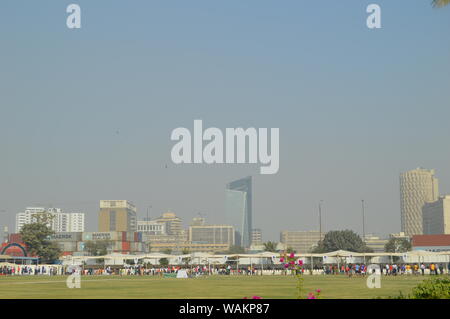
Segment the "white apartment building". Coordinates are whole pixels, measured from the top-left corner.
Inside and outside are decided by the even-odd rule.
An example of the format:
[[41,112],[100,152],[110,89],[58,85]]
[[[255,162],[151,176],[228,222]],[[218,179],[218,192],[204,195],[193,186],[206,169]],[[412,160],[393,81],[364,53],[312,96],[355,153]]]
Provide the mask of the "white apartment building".
[[65,213],[59,208],[28,207],[22,212],[16,214],[16,226],[15,230],[18,234],[22,228],[25,224],[29,224],[37,221],[36,215],[42,213],[47,213],[54,217],[48,225],[51,229],[56,232],[84,232],[85,217],[83,213]]
[[400,191],[401,213],[401,231],[405,233],[408,236],[423,234],[423,219],[422,208],[427,203],[437,201],[439,196],[438,185],[438,179],[434,177],[435,171],[421,168],[417,168],[417,169],[405,172],[400,175]]

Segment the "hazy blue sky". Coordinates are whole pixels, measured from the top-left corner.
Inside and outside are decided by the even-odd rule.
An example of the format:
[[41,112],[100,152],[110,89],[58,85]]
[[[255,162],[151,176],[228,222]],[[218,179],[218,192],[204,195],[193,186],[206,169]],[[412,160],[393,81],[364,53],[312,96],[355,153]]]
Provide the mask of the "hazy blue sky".
[[[0,10],[0,225],[9,225],[13,230],[15,214],[27,206],[48,205],[87,213],[88,230],[96,230],[99,199],[129,199],[137,205],[140,218],[146,214],[146,206],[152,204],[152,218],[170,208],[187,223],[200,211],[213,223],[224,222],[225,183],[240,177],[254,174],[254,227],[262,227],[264,240],[279,240],[279,230],[318,230],[317,206],[320,199],[324,200],[324,229],[361,229],[361,198],[366,200],[366,231],[382,235],[400,230],[399,173],[420,166],[436,169],[442,193],[450,192],[450,7],[432,10],[430,0],[368,1],[355,0],[341,1],[241,1],[185,1],[39,1],[1,0]],[[194,119],[203,119],[205,127],[280,127],[280,172],[276,175],[259,175],[259,165],[197,166],[175,166],[170,159],[170,132],[178,126],[192,128]],[[377,2],[382,8],[382,30],[369,30],[366,26],[366,5]],[[69,30],[66,26],[66,6],[77,2],[82,8],[82,30]]]

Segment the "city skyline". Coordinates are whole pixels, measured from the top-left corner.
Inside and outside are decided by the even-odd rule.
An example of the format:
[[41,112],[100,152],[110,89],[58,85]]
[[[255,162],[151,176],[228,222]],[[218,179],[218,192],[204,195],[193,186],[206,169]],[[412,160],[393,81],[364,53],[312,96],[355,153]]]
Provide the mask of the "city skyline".
[[[435,173],[435,169],[427,169],[420,167],[415,169],[410,170],[400,173],[400,195],[399,199],[401,207],[404,202],[412,201],[414,204],[418,201],[425,203],[437,204],[439,200],[448,196],[439,192],[439,181]],[[226,191],[229,192],[233,187],[239,190],[250,190],[250,211],[251,213],[252,199],[252,188],[251,175],[234,181],[226,185]],[[103,209],[101,207],[105,207],[106,203],[115,205],[124,205],[131,207],[135,211],[137,210],[132,201],[125,200],[100,200],[100,207],[98,214],[101,214]],[[408,208],[416,215],[419,214],[413,222],[417,225],[417,217],[422,224],[422,213],[423,203],[417,207]],[[285,227],[278,230],[279,234],[288,231],[294,232],[297,231],[318,231],[314,228],[306,229],[291,227]],[[37,210],[41,211],[46,210],[53,212],[63,213],[61,209],[52,207],[46,208],[26,207],[25,212]],[[172,214],[177,215],[167,210],[150,217],[149,221],[154,222],[161,218],[165,214]],[[411,233],[410,231],[402,226],[399,231],[404,232],[408,235],[427,233],[425,231],[421,232],[417,231]],[[145,223],[147,216],[142,216],[136,215],[134,224],[141,222]],[[388,233],[382,233],[374,231],[370,231],[365,235],[381,235],[381,237],[387,238]],[[9,232],[13,229],[17,230],[23,223],[18,224],[19,215],[26,213],[20,212],[16,214],[16,222],[13,228]],[[190,225],[186,219],[181,218],[180,223],[186,231]],[[227,216],[227,208],[228,194],[226,194],[225,207],[225,220],[230,220]],[[89,231],[101,231],[100,222],[94,230],[90,227],[85,228]],[[213,223],[208,225],[231,225],[236,228],[236,225],[229,223]],[[251,239],[253,230],[255,230],[254,225],[250,224],[250,231],[249,236]],[[401,208],[399,213],[400,219],[405,218],[404,213]],[[412,193],[407,195],[407,199],[405,201],[405,189]],[[205,221],[204,214],[196,213],[201,216],[201,220]],[[429,186],[426,181],[428,177],[432,179]],[[191,218],[194,221],[199,218],[197,215]],[[279,241],[272,238],[263,241]],[[84,213],[80,213],[83,215],[83,229],[85,229],[84,222]],[[428,201],[423,200],[424,196],[429,197]],[[362,231],[354,230],[362,236]],[[248,247],[250,244],[248,243],[242,246]],[[389,235],[398,232],[394,231],[389,233]],[[338,230],[336,229],[328,229],[323,232],[331,230]],[[245,191],[243,196],[247,197]],[[415,198],[416,195],[421,195],[417,198]],[[236,241],[240,243],[240,238]],[[235,235],[238,237],[240,232]],[[65,215],[71,215],[66,212]],[[134,226],[138,232],[137,226]],[[343,227],[342,229],[350,229]],[[323,200],[320,201],[323,205]],[[127,202],[123,204],[121,202]]]

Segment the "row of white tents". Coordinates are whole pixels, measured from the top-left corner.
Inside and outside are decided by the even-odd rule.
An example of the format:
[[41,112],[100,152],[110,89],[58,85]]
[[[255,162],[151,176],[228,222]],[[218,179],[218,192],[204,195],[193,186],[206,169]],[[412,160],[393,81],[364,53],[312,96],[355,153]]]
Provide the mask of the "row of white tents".
[[[222,265],[228,262],[234,262],[241,265],[282,265],[281,259],[285,254],[270,252],[262,252],[253,254],[222,254],[196,253],[177,255],[171,255],[160,253],[153,253],[136,255],[113,254],[101,256],[65,256],[63,260],[63,265],[72,265],[91,264],[95,263],[99,260],[103,260],[105,265],[115,265],[142,264],[149,263],[153,265],[159,265],[161,259],[166,258],[170,265]],[[303,261],[304,265],[333,264],[346,264],[363,263],[367,264],[404,263],[412,264],[415,263],[433,263],[446,264],[450,263],[450,251],[438,252],[433,252],[417,250],[403,253],[359,253],[341,250],[332,252],[319,254],[315,253],[303,254],[296,254],[295,258]]]

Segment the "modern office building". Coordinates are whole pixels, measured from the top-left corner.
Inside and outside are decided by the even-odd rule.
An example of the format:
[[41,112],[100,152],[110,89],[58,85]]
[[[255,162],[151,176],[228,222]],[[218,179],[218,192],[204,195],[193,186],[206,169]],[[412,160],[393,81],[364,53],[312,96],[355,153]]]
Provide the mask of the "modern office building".
[[213,244],[211,245],[220,244],[225,244],[229,246],[234,246],[234,230],[233,226],[227,225],[203,225],[201,226],[189,226],[189,235],[188,239],[190,243],[195,244]]
[[263,243],[262,238],[262,230],[260,229],[253,229],[252,232],[252,242],[251,240],[252,245],[261,245]]
[[124,200],[100,200],[99,223],[99,232],[122,231],[137,231],[137,223],[136,208],[130,201]]
[[405,172],[400,175],[400,190],[401,212],[401,230],[408,236],[423,234],[423,222],[422,209],[425,204],[436,201],[439,195],[438,186],[438,179],[434,177],[435,171],[421,168],[417,168],[417,169]]
[[450,194],[445,196],[441,196],[437,201],[429,203],[425,203],[422,210],[423,214],[423,230],[424,234],[430,235],[445,234],[450,234]]
[[50,220],[46,223],[53,231],[58,232],[83,232],[85,225],[85,217],[84,213],[66,213],[61,210],[63,209],[57,208],[31,207],[27,207],[24,212],[16,213],[16,233],[19,233],[23,226],[26,224],[37,222],[40,216],[48,216]]
[[286,249],[291,248],[297,253],[309,253],[313,248],[317,246],[320,239],[320,231],[282,231],[280,234],[280,241]]
[[252,239],[252,177],[247,177],[232,182],[226,185],[226,202],[225,206],[226,214],[226,222],[234,227],[235,231],[235,244],[246,248],[250,247]]

